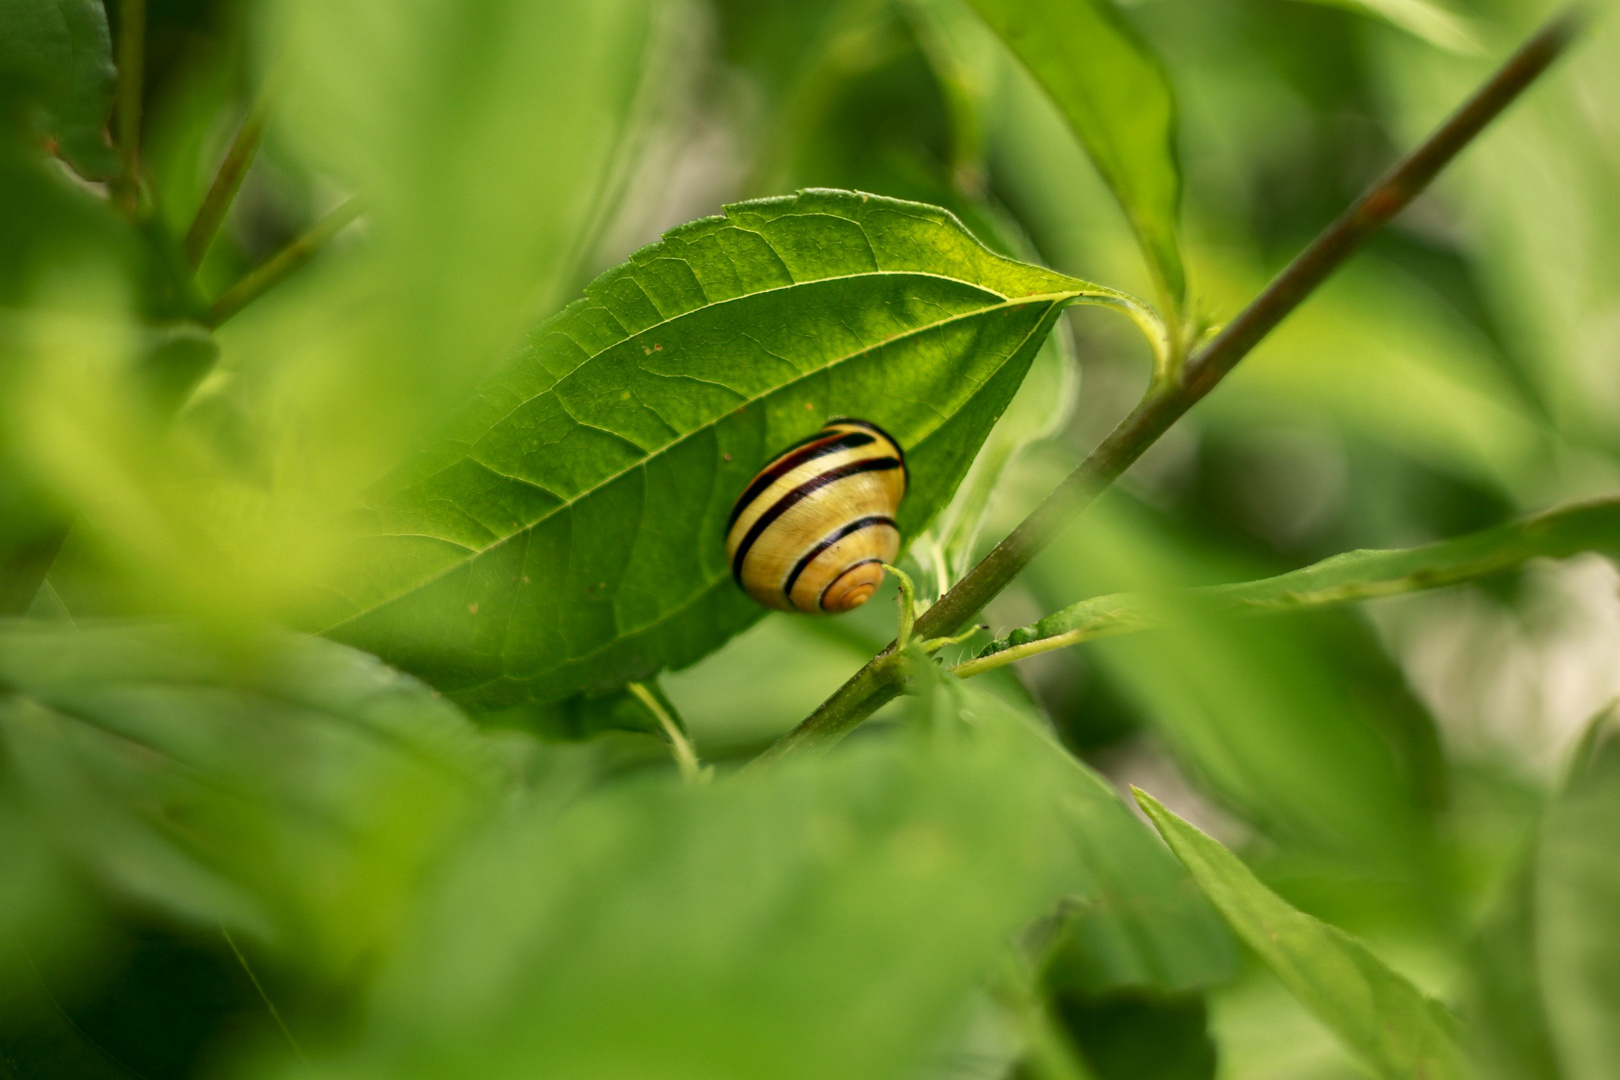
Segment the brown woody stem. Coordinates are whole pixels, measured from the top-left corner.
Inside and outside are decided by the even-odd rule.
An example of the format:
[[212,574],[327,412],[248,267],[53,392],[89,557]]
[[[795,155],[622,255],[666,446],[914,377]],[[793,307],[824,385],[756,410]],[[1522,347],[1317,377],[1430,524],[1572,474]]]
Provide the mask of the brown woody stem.
[[[1465,147],[1563,53],[1585,24],[1584,11],[1573,7],[1553,18],[1492,75],[1484,85],[1424,142],[1375,183],[1313,241],[1246,308],[1188,362],[1178,381],[1152,387],[1143,399],[1066,480],[1011,533],[917,620],[913,634],[926,639],[946,636],[960,629],[1015,578],[1075,515],[1085,508],[1191,407],[1211,390],[1374,232],[1401,211]],[[890,662],[896,646],[891,643],[809,716],[762,755],[764,760],[812,745],[834,742],[903,690],[904,666]]]

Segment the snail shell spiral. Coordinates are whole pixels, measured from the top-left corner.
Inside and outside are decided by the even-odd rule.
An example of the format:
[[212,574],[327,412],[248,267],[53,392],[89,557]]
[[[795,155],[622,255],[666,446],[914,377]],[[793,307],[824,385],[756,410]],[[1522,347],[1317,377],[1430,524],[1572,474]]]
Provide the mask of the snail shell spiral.
[[787,449],[760,472],[737,500],[727,526],[726,548],[735,580],[751,597],[767,606],[788,611],[837,613],[860,606],[875,592],[884,575],[880,563],[894,563],[902,539],[894,518],[908,482],[902,449],[878,426],[856,419],[837,419],[815,434]]

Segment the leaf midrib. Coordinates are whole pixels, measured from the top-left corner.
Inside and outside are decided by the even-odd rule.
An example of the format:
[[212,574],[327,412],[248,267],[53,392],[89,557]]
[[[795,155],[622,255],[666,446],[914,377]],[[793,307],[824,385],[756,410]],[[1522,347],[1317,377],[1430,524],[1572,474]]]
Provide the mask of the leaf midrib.
[[[638,468],[644,468],[653,457],[667,453],[685,441],[717,425],[728,413],[695,427],[656,450],[648,452],[638,461],[604,477],[596,483],[550,509],[543,515],[481,548],[470,548],[458,542],[439,537],[431,538],[468,550],[468,556],[386,598],[321,628],[318,632],[325,634],[372,613],[455,572],[467,564],[534,528],[556,514],[570,508],[587,497]],[[842,364],[894,343],[962,320],[979,317],[992,312],[1037,303],[1057,304],[1094,294],[1081,290],[1056,293],[1035,294],[1016,298],[1008,298],[988,289],[984,289],[988,294],[1001,297],[1001,302],[920,325],[872,343],[857,351],[846,354],[794,379],[774,387],[764,393],[747,397],[738,408],[755,404],[772,394],[778,393],[805,378],[827,372]],[[554,385],[520,403],[501,418],[503,419],[536,398],[554,389]],[[950,281],[959,284],[973,284],[943,275],[922,275]],[[841,278],[816,279],[816,281],[853,279],[872,275],[860,274],[856,275],[845,275]],[[604,354],[604,348],[581,362],[581,366]],[[623,340],[627,341],[647,331],[640,331],[628,335]],[[744,294],[749,297],[762,295],[763,292]],[[902,273],[894,271],[879,271],[886,274]],[[498,420],[490,424],[491,428],[502,421]],[[1112,300],[1111,293],[1103,294]],[[707,307],[697,310],[711,310]],[[611,348],[623,343],[617,342]]]
[[[701,306],[669,316],[660,315],[658,320],[639,330],[625,330],[625,335],[621,340],[594,352],[589,352],[572,337],[564,334],[572,343],[588,354],[574,369],[557,379],[544,393],[553,389],[580,368],[603,355],[612,348],[693,315],[711,312],[724,306],[794,289],[830,282],[889,276],[922,278],[969,286],[1005,301],[1016,299],[986,286],[946,274],[917,270],[888,270],[878,269],[851,274],[840,274],[803,280],[743,293],[715,301],[707,301]],[[1075,284],[1086,284],[1090,288],[1073,290],[1075,295],[1090,295],[1119,301],[1127,307],[1130,299],[1114,290],[1070,278]],[[536,394],[519,402],[488,425],[493,428],[540,395]],[[1042,268],[1036,268],[1059,277],[1068,276]],[[1028,299],[1057,294],[1029,294]]]
[[[701,601],[714,584],[724,582],[729,575],[722,573],[713,581],[707,584],[690,598],[673,609],[640,626],[626,632],[619,634],[611,641],[605,643],[577,657],[569,657],[562,662],[535,675],[524,678],[541,678],[571,664],[587,663],[605,653],[617,645],[626,635],[644,633],[676,618]],[[503,673],[457,691],[458,694],[471,694],[510,678],[507,674]],[[1019,298],[1020,301],[1029,300],[1044,300],[1051,299],[1059,301],[1071,298],[1075,295],[1087,295],[1079,292],[1079,294],[1043,294],[1031,297]],[[501,631],[501,645],[496,652],[496,656],[504,656],[504,648],[506,637],[510,628],[511,613],[509,611]],[[515,533],[489,546],[488,551],[520,534]],[[1035,333],[1037,328],[1033,328],[1019,344],[1018,348],[1023,348],[1031,334]],[[847,357],[840,358],[833,363],[841,363],[861,354],[857,353]],[[1010,300],[1007,304],[997,305],[982,310],[987,311],[999,307],[1005,307],[1012,303]],[[936,434],[938,429],[923,437],[924,441]],[[955,318],[951,320],[943,320],[935,325],[943,325]],[[896,335],[894,339],[887,340],[896,340],[907,335]],[[695,434],[700,428],[688,434]],[[782,386],[789,386],[794,384],[788,383]]]

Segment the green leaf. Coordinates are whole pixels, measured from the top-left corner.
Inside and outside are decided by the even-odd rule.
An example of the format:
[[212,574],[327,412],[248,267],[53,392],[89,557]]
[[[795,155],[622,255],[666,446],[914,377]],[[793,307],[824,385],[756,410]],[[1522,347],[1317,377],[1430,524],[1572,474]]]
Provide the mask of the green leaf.
[[[0,353],[6,357],[0,368],[0,617],[26,612],[75,515],[71,499],[38,476],[38,449],[28,433],[30,418],[39,412],[25,391],[35,373],[59,366],[63,354],[84,353],[86,340],[105,341],[107,322],[125,317],[124,303],[132,300],[142,314],[165,325],[140,329],[140,389],[154,405],[167,410],[211,359],[214,348],[203,333],[168,321],[186,310],[191,299],[188,284],[174,274],[160,238],[121,219],[105,202],[78,186],[36,148],[0,141],[0,253]],[[17,17],[22,8],[0,7],[0,20]]]
[[538,328],[516,362],[483,390],[433,449],[396,475],[368,512],[373,537],[362,542],[318,626],[485,708],[608,688],[701,658],[762,613],[730,580],[721,535],[731,504],[757,470],[785,446],[841,414],[869,419],[893,433],[907,454],[911,485],[898,517],[903,535],[914,536],[950,497],[1062,308],[1076,302],[1115,306],[1151,326],[1151,316],[1125,295],[992,254],[948,214],[927,206],[850,192],[813,191],[742,205],[677,230],[590,285],[587,295]]
[[1620,929],[1615,916],[1620,907],[1620,742],[1612,715],[1597,719],[1566,785],[1549,809],[1542,828],[1535,868],[1535,934],[1538,970],[1547,1019],[1563,1075],[1568,1080],[1597,1080],[1615,1075],[1620,1063]]
[[1296,909],[1263,885],[1235,855],[1166,809],[1149,794],[1133,788],[1137,800],[1176,854],[1239,936],[1306,1007],[1379,1075],[1404,1080],[1443,1080],[1463,1077],[1454,1020],[1447,1010],[1388,967],[1353,937]]
[[1176,106],[1168,76],[1148,45],[1133,31],[1110,0],[970,0],[974,7],[1051,96],[1118,200],[1171,311],[1180,311],[1185,298],[1185,278],[1178,237],[1181,180],[1176,138]]
[[16,93],[41,108],[43,133],[56,140],[60,154],[86,177],[104,179],[119,169],[118,159],[108,143],[104,132],[117,86],[105,9],[100,0],[12,0],[0,6],[0,102]]
[[938,572],[938,562],[943,559],[944,573],[951,583],[961,579],[976,561],[983,525],[994,507],[996,495],[1017,460],[1034,445],[1057,434],[1072,416],[1079,396],[1080,369],[1067,328],[1059,325],[1039,349],[1020,388],[985,440],[969,471],[931,533],[938,536],[938,550],[925,552]]
[[480,725],[515,728],[527,731],[543,739],[557,741],[587,740],[609,731],[623,731],[657,735],[660,730],[655,716],[628,690],[618,689],[594,694],[581,694],[555,702],[526,703],[495,712],[479,714],[476,718]]
[[981,723],[987,721],[1022,735],[1031,762],[1018,773],[1031,778],[1050,771],[1056,797],[1074,800],[1085,812],[1070,840],[1090,874],[1089,888],[1065,901],[1045,958],[1044,981],[1066,992],[1096,998],[1123,991],[1166,997],[1184,995],[1228,982],[1237,974],[1236,942],[1183,868],[1158,845],[1141,843],[1146,833],[1107,781],[1058,744],[1040,714],[1015,683],[993,692],[989,685],[951,683],[961,714]]
[[1163,626],[1175,619],[1178,608],[1237,614],[1282,614],[1449,585],[1498,574],[1535,557],[1562,558],[1584,551],[1620,552],[1620,500],[1605,499],[1564,507],[1473,534],[1412,549],[1352,551],[1295,571],[1262,580],[1191,589],[1159,595],[1140,593],[1111,594],[1082,601],[992,642],[974,659],[955,668],[959,675],[969,676],[1013,660],[1081,642]]
[[[1236,619],[1184,604],[1164,630],[1094,642],[1083,658],[1145,720],[1201,788],[1278,843],[1306,874],[1366,876],[1388,883],[1408,881],[1417,892],[1436,888],[1432,810],[1439,773],[1432,721],[1404,690],[1400,677],[1360,622],[1313,617],[1293,620]],[[1166,586],[1232,577],[1234,562],[1206,543],[1189,542],[1184,531],[1117,494],[1092,506],[1085,530],[1072,530],[1037,559],[1026,578],[1047,601],[1124,587],[1157,593]]]
[[1073,838],[1114,820],[1126,827],[1117,861],[1170,859],[1105,783],[1037,734],[1025,712],[977,693],[955,708],[946,689],[933,726],[893,729],[818,760],[788,760],[702,786],[646,781],[599,786],[559,812],[520,804],[459,854],[394,963],[382,973],[358,1049],[327,1065],[333,1076],[534,1076],[883,1079],[914,1074],[937,1062],[941,1044],[958,1033],[979,984],[1002,965],[1010,937],[1066,894],[1091,895],[1095,871]]
[[389,938],[423,869],[449,835],[496,789],[496,763],[464,718],[420,684],[336,643],[278,633],[253,646],[222,650],[202,631],[174,626],[100,626],[82,630],[14,620],[0,623],[0,794],[19,805],[61,862],[113,894],[155,905],[173,916],[241,928],[305,967],[341,975]]
[[1479,1074],[1492,1080],[1561,1080],[1540,981],[1536,952],[1535,885],[1532,862],[1509,882],[1498,902],[1469,945],[1469,974],[1463,1006],[1469,1055]]
[[1326,6],[1351,9],[1381,19],[1429,43],[1452,52],[1477,55],[1484,51],[1475,31],[1469,20],[1430,0],[1304,0]]

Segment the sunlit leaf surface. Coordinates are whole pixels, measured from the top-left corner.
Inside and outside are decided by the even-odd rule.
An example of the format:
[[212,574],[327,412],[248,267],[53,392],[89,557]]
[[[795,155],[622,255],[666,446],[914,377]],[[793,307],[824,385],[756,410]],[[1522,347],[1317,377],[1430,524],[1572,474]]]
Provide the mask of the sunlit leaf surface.
[[911,485],[898,517],[903,535],[914,535],[950,497],[1063,307],[1078,301],[1132,307],[1121,294],[992,254],[938,209],[855,193],[822,191],[732,207],[725,216],[684,226],[597,281],[580,300],[533,332],[530,347],[470,405],[433,450],[397,475],[369,514],[377,538],[364,543],[334,595],[323,632],[371,651],[466,700],[495,705],[524,697],[554,699],[693,662],[759,616],[761,610],[731,582],[721,539],[730,507],[754,473],[781,449],[839,415],[871,420],[890,432],[905,450]]

